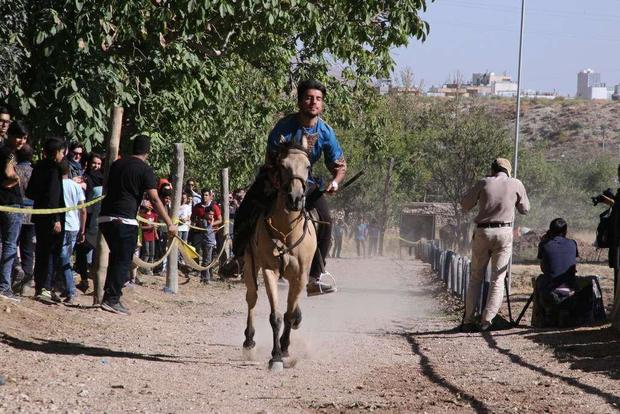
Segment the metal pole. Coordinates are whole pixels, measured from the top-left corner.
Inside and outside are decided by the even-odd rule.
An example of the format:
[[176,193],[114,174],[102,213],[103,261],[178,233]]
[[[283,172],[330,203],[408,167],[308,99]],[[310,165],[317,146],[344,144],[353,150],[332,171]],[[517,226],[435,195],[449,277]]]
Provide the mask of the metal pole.
[[524,20],[525,0],[522,0],[521,10],[520,31],[519,49],[518,58],[517,88],[516,114],[515,123],[514,155],[513,170],[513,176],[517,179],[518,165],[519,136],[520,132],[520,119],[521,97],[521,83],[522,61],[523,38],[524,26]]
[[[517,95],[516,106],[515,129],[514,149],[513,170],[513,174],[514,178],[517,178],[518,170],[518,157],[519,145],[520,123],[521,95],[521,83],[523,42],[525,7],[525,0],[521,0],[521,7],[520,31],[519,40],[518,64],[517,83]],[[507,297],[508,305],[510,309],[510,301],[509,296],[511,293],[511,279],[512,255],[511,253],[505,285]],[[511,310],[509,309],[510,319],[513,323],[512,319]],[[512,226],[514,235],[514,220]]]

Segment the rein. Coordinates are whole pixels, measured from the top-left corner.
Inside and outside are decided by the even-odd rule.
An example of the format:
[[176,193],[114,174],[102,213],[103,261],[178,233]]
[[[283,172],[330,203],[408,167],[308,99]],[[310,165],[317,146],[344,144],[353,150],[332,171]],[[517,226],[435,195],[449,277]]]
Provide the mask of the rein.
[[[285,234],[274,227],[272,223],[272,217],[265,218],[265,226],[274,246],[274,256],[279,259],[279,267],[281,277],[284,271],[284,256],[289,253],[303,242],[307,233],[309,220],[306,213],[303,209],[295,220],[295,223],[289,232]],[[303,220],[303,230],[301,236],[291,245],[287,247],[287,239]]]

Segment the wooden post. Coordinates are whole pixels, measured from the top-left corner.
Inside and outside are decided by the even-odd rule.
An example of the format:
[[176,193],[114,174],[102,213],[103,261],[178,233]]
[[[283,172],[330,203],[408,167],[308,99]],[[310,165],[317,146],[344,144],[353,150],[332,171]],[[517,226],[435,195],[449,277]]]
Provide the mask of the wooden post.
[[384,240],[387,222],[388,216],[389,201],[391,188],[391,180],[394,163],[394,158],[390,158],[388,164],[388,169],[385,182],[384,191],[384,196],[382,212],[381,225],[381,231],[379,241],[379,255],[383,257],[384,251]]
[[[172,172],[172,183],[174,194],[170,216],[171,220],[175,221],[178,216],[183,188],[184,172],[184,149],[182,143],[175,143],[174,150],[175,155]],[[167,262],[167,268],[166,287],[164,290],[168,293],[178,293],[178,245],[173,245],[170,251]]]
[[[109,255],[109,248],[101,232],[98,232],[97,239],[97,244],[90,273],[93,277],[94,281],[94,286],[93,305],[101,304],[103,299],[105,279],[108,265]],[[107,194],[107,183],[109,170],[112,163],[118,158],[123,116],[123,107],[114,107],[112,113],[110,135],[108,142],[104,172],[104,194]]]
[[229,234],[230,227],[228,223],[230,215],[230,205],[228,200],[230,192],[229,191],[229,168],[225,168],[221,170],[221,183],[222,205],[222,213],[224,226],[222,235],[226,238]]

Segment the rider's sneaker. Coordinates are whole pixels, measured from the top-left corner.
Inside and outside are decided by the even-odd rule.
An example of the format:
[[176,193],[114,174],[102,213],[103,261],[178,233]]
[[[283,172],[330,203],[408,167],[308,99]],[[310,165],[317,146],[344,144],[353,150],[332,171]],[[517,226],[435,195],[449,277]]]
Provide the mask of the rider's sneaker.
[[307,292],[308,296],[313,296],[337,292],[337,290],[335,287],[316,278],[310,277],[307,286]]

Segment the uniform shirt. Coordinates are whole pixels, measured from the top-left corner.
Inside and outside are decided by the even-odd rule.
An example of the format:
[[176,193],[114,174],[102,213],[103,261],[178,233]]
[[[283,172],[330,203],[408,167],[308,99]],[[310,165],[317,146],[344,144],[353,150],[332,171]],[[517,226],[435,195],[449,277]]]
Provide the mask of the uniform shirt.
[[461,206],[465,211],[469,211],[478,204],[479,209],[478,214],[474,220],[476,224],[489,223],[511,223],[514,219],[514,207],[522,214],[527,214],[530,208],[530,204],[524,187],[520,180],[508,177],[504,172],[500,172],[492,176],[486,177],[476,183],[461,199]]
[[99,220],[99,222],[103,222],[110,221],[110,218],[121,218],[124,223],[128,224],[137,225],[136,216],[145,191],[155,189],[157,185],[157,180],[152,168],[139,158],[132,156],[120,159],[114,162],[110,168],[108,179],[108,187],[106,196],[103,200]]
[[576,241],[562,236],[557,236],[551,239],[541,241],[538,248],[538,258],[541,262],[545,275],[553,278],[574,276],[576,272],[576,258],[579,256]]
[[[268,163],[273,165],[274,161],[277,156],[280,149],[280,144],[292,142],[298,144],[302,144],[302,137],[306,136],[308,143],[310,163],[313,164],[319,160],[322,154],[326,166],[335,177],[339,174],[344,175],[346,165],[344,154],[336,137],[334,130],[320,118],[314,127],[307,128],[301,125],[298,120],[297,114],[292,114],[280,120],[275,126],[269,135],[267,152],[268,156]],[[311,173],[309,181],[316,182]]]
[[[79,184],[70,179],[63,179],[62,186],[63,184],[63,195],[66,208],[67,207],[77,206],[79,203],[83,203],[85,200],[85,195]],[[79,210],[72,210],[65,213],[65,230],[68,231],[76,232],[80,230]]]

